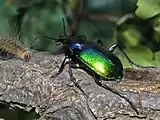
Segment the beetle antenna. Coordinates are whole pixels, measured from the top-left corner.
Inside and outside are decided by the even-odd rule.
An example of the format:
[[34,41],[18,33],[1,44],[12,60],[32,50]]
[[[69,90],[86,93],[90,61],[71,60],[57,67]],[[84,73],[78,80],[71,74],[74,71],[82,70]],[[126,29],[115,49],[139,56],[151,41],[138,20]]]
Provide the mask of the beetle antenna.
[[59,38],[57,39],[52,37],[46,36],[41,36],[44,38],[53,40],[57,41],[55,40],[59,40]]
[[66,32],[65,21],[63,17],[62,16],[63,28],[64,32],[64,36],[67,36]]
[[33,39],[34,42],[36,39],[44,38],[45,39],[56,40],[54,41],[59,42],[58,40],[59,40],[59,38],[57,39],[52,37],[46,36],[39,36]]

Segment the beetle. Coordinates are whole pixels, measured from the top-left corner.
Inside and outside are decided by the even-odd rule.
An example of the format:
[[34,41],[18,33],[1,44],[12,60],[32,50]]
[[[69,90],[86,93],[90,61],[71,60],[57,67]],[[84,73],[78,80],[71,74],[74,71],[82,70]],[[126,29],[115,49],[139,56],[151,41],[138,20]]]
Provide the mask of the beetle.
[[[155,66],[142,66],[133,62],[121,48],[118,44],[113,44],[108,50],[104,50],[106,49],[102,47],[101,41],[97,42],[101,44],[87,42],[85,36],[79,36],[75,37],[67,35],[66,35],[64,18],[63,21],[64,35],[60,36],[56,39],[48,36],[43,36],[43,38],[54,40],[58,43],[60,43],[64,45],[65,49],[65,57],[56,75],[52,76],[52,78],[62,73],[63,70],[66,64],[69,64],[69,73],[71,81],[73,81],[76,86],[84,93],[84,92],[78,84],[73,76],[73,74],[71,68],[79,68],[84,70],[88,73],[94,77],[96,84],[107,90],[112,91],[110,92],[114,93],[127,101],[135,111],[139,115],[139,111],[131,101],[127,97],[117,90],[113,88],[110,86],[102,84],[102,80],[109,81],[120,81],[123,77],[124,72],[122,63],[118,57],[113,53],[117,47],[118,48],[126,58],[130,64],[132,64],[138,67],[145,68],[155,68]],[[69,60],[66,62],[67,58]]]

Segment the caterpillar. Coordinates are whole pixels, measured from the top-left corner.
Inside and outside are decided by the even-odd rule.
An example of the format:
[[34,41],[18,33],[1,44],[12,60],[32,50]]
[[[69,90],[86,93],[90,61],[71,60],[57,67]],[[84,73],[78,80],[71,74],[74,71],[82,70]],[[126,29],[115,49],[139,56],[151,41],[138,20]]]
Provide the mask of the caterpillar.
[[15,55],[26,61],[30,60],[31,58],[31,53],[19,42],[6,37],[0,37],[0,48],[2,51],[6,51],[7,52]]

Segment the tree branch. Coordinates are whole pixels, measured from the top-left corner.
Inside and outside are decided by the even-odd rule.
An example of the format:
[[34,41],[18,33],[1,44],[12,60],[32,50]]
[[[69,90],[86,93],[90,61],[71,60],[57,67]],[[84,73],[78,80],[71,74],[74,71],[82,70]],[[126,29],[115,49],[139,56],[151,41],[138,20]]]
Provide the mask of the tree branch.
[[88,99],[85,98],[78,88],[76,88],[69,78],[67,65],[64,70],[60,75],[53,79],[50,77],[57,72],[60,65],[65,55],[54,55],[47,53],[36,53],[29,62],[25,62],[21,60],[16,58],[7,60],[0,60],[0,103],[5,104],[9,104],[13,107],[17,107],[24,110],[29,111],[35,109],[41,115],[41,119],[59,119],[90,120],[94,120],[95,116],[99,119],[110,119],[108,118],[123,119],[136,118],[137,120],[145,117],[148,118],[156,119],[160,118],[160,114],[158,114],[160,109],[160,99],[159,101],[160,93],[160,70],[148,69],[126,69],[126,73],[123,80],[114,87],[124,92],[124,93],[130,100],[134,102],[136,106],[143,110],[143,115],[138,116],[135,112],[125,100],[112,93],[101,88],[95,84],[94,79],[82,70],[77,69],[73,71],[74,76],[79,84],[85,92],[89,97]]

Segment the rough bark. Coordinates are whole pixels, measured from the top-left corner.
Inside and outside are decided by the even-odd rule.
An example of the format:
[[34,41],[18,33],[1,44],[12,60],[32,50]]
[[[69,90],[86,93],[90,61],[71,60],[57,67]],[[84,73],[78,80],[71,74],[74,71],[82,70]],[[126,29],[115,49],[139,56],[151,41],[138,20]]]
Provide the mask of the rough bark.
[[160,119],[160,69],[135,69],[131,68],[126,70],[125,75],[121,82],[115,85],[115,88],[119,90],[125,94],[136,106],[142,112],[138,116],[128,103],[122,98],[98,86],[94,81],[93,77],[88,74],[82,70],[78,69],[73,69],[73,73],[76,80],[88,96],[88,100],[81,92],[70,80],[68,72],[68,66],[66,66],[64,70],[60,75],[55,78],[51,78],[52,75],[56,74],[63,59],[65,55],[54,55],[47,53],[36,53],[28,63],[24,61],[16,58],[7,60],[0,60],[0,103],[5,104],[28,111],[35,109],[41,116],[40,120],[94,120],[96,115],[98,120],[109,119],[124,120],[131,120],[135,119],[140,120],[145,119],[156,120]]

